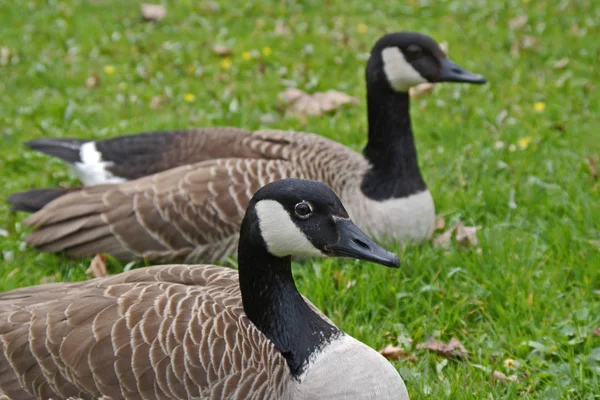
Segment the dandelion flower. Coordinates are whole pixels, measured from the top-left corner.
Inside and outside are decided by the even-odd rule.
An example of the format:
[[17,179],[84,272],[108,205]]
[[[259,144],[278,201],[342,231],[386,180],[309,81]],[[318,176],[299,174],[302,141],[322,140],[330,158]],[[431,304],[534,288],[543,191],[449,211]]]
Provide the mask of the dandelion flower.
[[511,370],[515,369],[516,365],[516,364],[515,360],[508,358],[503,361],[503,363],[504,367],[509,370]]
[[196,97],[194,94],[190,93],[186,93],[184,96],[184,100],[187,102],[191,102],[195,101]]
[[231,68],[232,64],[232,61],[230,57],[226,57],[220,62],[220,66],[224,69],[228,69]]
[[359,33],[363,33],[367,32],[368,28],[366,24],[362,23],[361,23],[357,25],[357,30]]
[[265,56],[270,56],[272,53],[272,49],[269,47],[264,47],[262,50],[262,54]]
[[532,141],[533,140],[532,137],[526,136],[528,137],[523,137],[518,140],[517,143],[520,149],[524,150],[528,148]]
[[107,75],[111,75],[115,73],[115,67],[111,65],[108,65],[104,67],[104,71]]
[[244,51],[241,56],[242,56],[242,59],[246,61],[249,61],[252,57],[251,53],[248,51]]
[[546,106],[547,105],[543,102],[536,102],[534,105],[534,107],[535,111],[539,112],[543,112]]

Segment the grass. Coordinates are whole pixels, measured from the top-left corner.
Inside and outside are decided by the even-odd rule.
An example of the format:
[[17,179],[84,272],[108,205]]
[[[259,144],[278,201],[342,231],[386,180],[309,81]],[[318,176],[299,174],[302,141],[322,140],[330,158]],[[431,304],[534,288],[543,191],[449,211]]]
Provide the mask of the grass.
[[[295,266],[299,289],[349,333],[377,349],[400,340],[419,361],[395,360],[413,398],[492,399],[533,398],[556,399],[600,399],[600,194],[590,161],[600,153],[597,51],[600,11],[593,0],[431,1],[383,2],[351,0],[228,3],[183,1],[169,2],[167,18],[157,24],[140,22],[138,2],[80,1],[0,2],[1,47],[5,48],[0,58],[0,165],[2,196],[28,188],[77,184],[61,163],[23,149],[24,140],[53,136],[101,138],[149,130],[228,125],[255,129],[268,119],[271,127],[317,132],[360,150],[365,143],[366,122],[363,73],[366,52],[382,32],[405,29],[422,31],[449,43],[450,56],[460,64],[489,78],[488,86],[439,85],[433,94],[414,100],[412,110],[421,166],[439,210],[448,225],[459,220],[478,227],[479,246],[464,249],[454,243],[446,250],[427,244],[397,248],[404,262],[400,271],[324,259]],[[57,255],[40,254],[22,245],[27,231],[3,201],[0,205],[1,242],[0,291],[47,281],[83,280],[89,260],[73,261]],[[276,95],[290,84],[309,91],[338,89],[361,98],[361,103],[327,116],[300,120],[283,114]],[[415,348],[431,336],[446,341],[456,336],[471,353],[468,362],[448,360]],[[232,48],[231,64],[211,51],[214,43]],[[501,383],[491,378],[494,370],[519,376],[519,382]],[[277,19],[289,27],[291,33],[278,36],[273,32]],[[519,16],[528,17],[524,26],[514,26]],[[504,365],[507,358],[517,361],[514,370]],[[89,77],[98,79],[95,87],[85,86]],[[252,59],[244,60],[243,51],[251,51]],[[111,263],[112,273],[123,267]],[[152,109],[153,98],[163,102]]]

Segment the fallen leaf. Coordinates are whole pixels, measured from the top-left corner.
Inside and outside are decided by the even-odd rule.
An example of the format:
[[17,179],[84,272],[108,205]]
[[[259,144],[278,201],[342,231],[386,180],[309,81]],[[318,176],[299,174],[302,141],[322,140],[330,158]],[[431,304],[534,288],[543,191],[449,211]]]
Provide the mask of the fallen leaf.
[[477,236],[476,233],[479,227],[473,226],[466,226],[461,222],[459,221],[456,226],[456,239],[459,245],[467,247],[472,246],[476,247],[478,244]]
[[104,277],[108,275],[106,264],[106,258],[101,254],[97,254],[92,260],[88,269],[86,270],[86,274],[91,277],[96,278]]
[[452,235],[454,231],[455,227],[455,225],[448,230],[440,235],[434,238],[433,238],[432,242],[435,247],[442,247],[446,248],[450,247]]
[[167,96],[161,95],[157,96],[152,97],[150,104],[150,108],[154,109],[158,109],[167,99]]
[[598,181],[598,163],[599,159],[598,155],[592,155],[587,158],[587,165],[590,172],[594,181]]
[[221,56],[227,56],[232,54],[232,49],[224,45],[214,45],[212,49],[215,54]]
[[147,21],[159,21],[163,19],[166,15],[166,8],[161,5],[145,4],[141,4],[141,14],[143,19]]
[[275,24],[275,27],[274,32],[276,36],[280,36],[289,35],[291,32],[291,30],[288,25],[287,25],[281,20],[277,20]]
[[511,30],[518,30],[522,28],[527,24],[528,20],[528,16],[526,15],[520,15],[511,19],[509,22],[509,26]]
[[386,359],[390,360],[407,359],[413,362],[418,362],[418,357],[405,351],[401,348],[397,346],[393,346],[392,344],[387,344],[380,352]]
[[558,69],[563,69],[568,65],[570,61],[569,59],[565,57],[555,61],[553,64],[553,68]]
[[445,226],[445,220],[443,216],[439,215],[437,215],[435,221],[435,230],[443,230]]
[[425,94],[431,93],[432,92],[435,85],[434,83],[426,82],[424,83],[418,84],[417,86],[411,87],[409,89],[409,95],[414,98],[417,98]]
[[10,49],[7,47],[4,46],[0,48],[0,65],[7,65],[9,61],[10,53]]
[[455,358],[465,360],[468,358],[468,352],[459,340],[453,337],[447,344],[430,337],[425,343],[419,344],[417,345],[417,349],[423,349],[440,354],[441,355],[448,358]]
[[600,335],[600,328],[597,326],[595,326],[592,331],[592,335],[596,337],[599,337]]
[[87,78],[86,81],[86,87],[88,88],[92,88],[97,87],[100,83],[100,78],[98,73],[94,73],[94,74]]
[[494,380],[497,381],[504,383],[511,382],[518,382],[518,376],[515,374],[508,376],[503,373],[499,371],[495,370],[492,375]]
[[323,113],[333,111],[348,103],[354,104],[358,104],[358,99],[341,92],[333,90],[329,90],[326,92],[317,92],[311,95],[295,88],[289,88],[279,94],[279,95],[288,106],[289,111],[293,114],[298,115],[322,115]]
[[534,47],[538,42],[537,38],[532,36],[526,35],[521,39],[516,41],[515,41],[511,47],[511,55],[515,57],[519,55],[522,48],[523,49],[530,49]]

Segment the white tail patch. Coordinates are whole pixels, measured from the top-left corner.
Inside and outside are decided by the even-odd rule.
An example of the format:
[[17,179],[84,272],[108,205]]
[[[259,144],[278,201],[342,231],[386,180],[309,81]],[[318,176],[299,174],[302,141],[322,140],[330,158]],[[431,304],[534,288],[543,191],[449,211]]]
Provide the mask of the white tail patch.
[[97,151],[95,142],[91,141],[83,144],[80,149],[80,162],[75,162],[73,165],[73,171],[86,187],[87,186],[102,184],[119,183],[126,181],[126,179],[116,176],[106,168],[111,165],[111,163],[102,161],[102,154],[98,151]]
[[290,216],[279,202],[272,200],[262,200],[257,203],[255,207],[259,221],[259,226],[264,240],[270,253],[278,257],[282,257],[291,255],[300,256],[324,256],[322,252],[315,247],[293,221]]
[[388,47],[382,50],[383,69],[390,84],[396,91],[403,92],[408,92],[409,88],[416,85],[427,82],[427,81],[406,59],[398,47]]

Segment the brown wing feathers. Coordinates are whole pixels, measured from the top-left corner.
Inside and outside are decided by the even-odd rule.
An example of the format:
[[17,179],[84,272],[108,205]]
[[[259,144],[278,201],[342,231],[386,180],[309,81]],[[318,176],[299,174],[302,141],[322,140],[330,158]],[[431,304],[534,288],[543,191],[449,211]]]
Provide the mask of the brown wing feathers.
[[19,290],[0,296],[0,393],[14,399],[79,397],[84,398],[99,398],[102,394],[114,398],[146,398],[183,399],[203,396],[216,388],[227,398],[279,398],[286,380],[280,378],[287,367],[283,358],[244,316],[235,271],[213,266],[178,266],[154,267],[136,270],[116,276],[70,284],[55,284]]
[[[220,262],[235,251],[239,226],[248,202],[256,190],[267,183],[286,177],[305,178],[324,180],[336,190],[335,180],[347,170],[352,171],[345,164],[352,165],[354,153],[342,146],[314,135],[277,131],[260,131],[252,133],[240,130],[206,131],[194,140],[210,155],[216,157],[226,153],[239,153],[240,158],[218,158],[175,168],[143,178],[118,184],[94,186],[61,196],[24,221],[26,225],[39,228],[27,238],[27,242],[43,251],[64,252],[71,257],[83,257],[105,252],[124,260],[143,258],[153,261]],[[342,171],[321,167],[320,163],[335,158],[339,159]],[[209,138],[225,143],[230,149],[216,148],[210,144]],[[223,133],[224,137],[219,139],[216,133]]]

